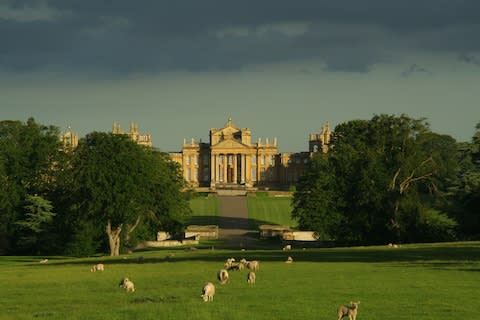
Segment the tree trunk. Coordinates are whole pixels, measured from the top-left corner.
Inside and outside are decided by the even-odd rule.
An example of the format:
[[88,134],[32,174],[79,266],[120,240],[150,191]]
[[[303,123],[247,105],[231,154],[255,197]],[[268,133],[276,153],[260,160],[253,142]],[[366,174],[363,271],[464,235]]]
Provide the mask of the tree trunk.
[[119,225],[116,229],[112,229],[111,223],[109,219],[106,227],[106,231],[109,238],[110,252],[110,256],[119,256],[120,248],[120,234],[122,230],[122,224]]
[[141,218],[139,215],[136,220],[136,221],[133,226],[131,226],[127,224],[126,227],[127,228],[126,232],[127,232],[125,236],[125,240],[128,242],[130,240],[130,236],[131,234],[136,228],[139,224],[141,220]]

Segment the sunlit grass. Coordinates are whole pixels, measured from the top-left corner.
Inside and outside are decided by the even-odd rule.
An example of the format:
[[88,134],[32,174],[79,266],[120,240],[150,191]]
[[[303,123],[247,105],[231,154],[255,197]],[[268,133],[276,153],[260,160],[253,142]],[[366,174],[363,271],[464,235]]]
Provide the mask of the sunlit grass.
[[[162,250],[155,252],[142,252],[144,263],[138,263],[139,253],[117,258],[71,259],[49,257],[49,263],[39,264],[40,257],[0,257],[0,280],[2,291],[0,319],[243,319],[335,319],[337,306],[352,300],[361,300],[358,319],[473,319],[472,308],[476,307],[480,274],[480,242],[461,243],[418,245],[406,245],[399,248],[373,247],[310,249],[295,248],[288,252],[277,250],[240,251],[206,250]],[[257,259],[262,261],[255,285],[246,284],[246,271],[230,273],[230,283],[219,285],[215,275],[227,257]],[[202,285],[210,280],[218,287],[214,302],[204,303],[200,297]],[[129,276],[135,283],[137,292],[127,293],[118,287],[119,279]],[[104,272],[90,273],[90,265],[101,261],[107,265]],[[294,258],[293,264],[284,264],[287,254]]]
[[275,224],[286,225],[294,228],[297,224],[297,222],[291,218],[291,197],[247,197],[248,205],[250,223],[255,228],[262,224]]
[[218,199],[214,196],[210,197],[197,197],[190,200],[190,206],[192,210],[192,215],[189,220],[187,224],[194,225],[218,225]]

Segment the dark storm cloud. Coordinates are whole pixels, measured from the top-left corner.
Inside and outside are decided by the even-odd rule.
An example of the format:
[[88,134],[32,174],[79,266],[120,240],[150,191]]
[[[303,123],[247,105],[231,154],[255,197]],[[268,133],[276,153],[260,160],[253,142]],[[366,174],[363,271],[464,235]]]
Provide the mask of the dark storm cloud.
[[425,0],[409,1],[387,0],[337,0],[310,0],[296,1],[286,0],[244,1],[212,0],[141,1],[121,0],[12,0],[0,2],[0,68],[11,70],[52,69],[88,70],[108,72],[155,72],[167,70],[235,70],[251,64],[318,58],[325,62],[326,70],[338,71],[367,72],[376,63],[385,61],[397,52],[422,50],[430,53],[443,52],[473,52],[480,49],[478,34],[480,30],[480,0]]
[[407,69],[402,72],[402,76],[405,77],[409,77],[413,75],[414,74],[426,74],[431,75],[432,73],[427,69],[416,64],[411,64]]

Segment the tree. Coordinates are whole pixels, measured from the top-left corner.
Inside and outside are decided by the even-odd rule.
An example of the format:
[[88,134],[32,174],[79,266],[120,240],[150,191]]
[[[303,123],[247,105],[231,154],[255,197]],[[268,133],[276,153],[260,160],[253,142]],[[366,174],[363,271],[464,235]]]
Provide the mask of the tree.
[[163,225],[170,231],[182,224],[182,219],[189,214],[189,207],[182,194],[183,180],[179,174],[178,168],[162,153],[139,145],[132,141],[126,135],[118,135],[94,132],[79,141],[78,147],[74,152],[69,171],[71,178],[64,181],[71,181],[71,191],[63,194],[69,194],[72,212],[68,213],[79,218],[70,221],[86,220],[102,226],[108,237],[110,255],[114,256],[119,255],[122,235],[128,239],[140,223],[156,226]]
[[466,239],[477,239],[480,235],[480,215],[478,209],[480,206],[480,122],[476,126],[476,131],[473,136],[471,142],[459,143],[457,152],[458,156],[457,160],[460,166],[455,184],[452,188],[453,197],[452,205],[452,209],[455,213],[455,217],[459,220],[460,230]]
[[0,236],[8,239],[11,246],[15,246],[17,226],[15,222],[23,217],[24,210],[23,206],[28,195],[37,194],[47,199],[54,182],[52,178],[54,174],[54,165],[58,159],[60,147],[59,131],[57,127],[38,124],[33,118],[29,118],[26,123],[19,121],[0,121],[0,222]]
[[27,248],[35,248],[39,249],[39,242],[42,236],[49,228],[55,215],[51,202],[37,195],[29,195],[26,197],[25,214],[24,218],[16,222],[16,225],[20,228],[19,232],[20,236],[18,240],[20,246],[23,246]]
[[[331,140],[331,148],[326,159],[328,164],[312,168],[315,173],[311,173],[302,180],[299,189],[312,194],[304,201],[305,196],[297,192],[294,197],[294,216],[306,216],[303,207],[316,209],[310,212],[321,218],[323,227],[337,225],[336,230],[330,232],[338,239],[368,242],[400,241],[413,232],[421,216],[420,212],[431,212],[421,207],[432,208],[436,199],[446,188],[449,179],[454,171],[454,154],[455,140],[450,137],[432,133],[424,119],[412,119],[404,115],[400,116],[378,115],[369,120],[355,120],[340,124],[336,127]],[[333,212],[339,223],[334,224],[329,220],[324,221],[324,211]],[[320,191],[314,187],[319,185],[323,186]],[[326,196],[330,201],[324,201]]]

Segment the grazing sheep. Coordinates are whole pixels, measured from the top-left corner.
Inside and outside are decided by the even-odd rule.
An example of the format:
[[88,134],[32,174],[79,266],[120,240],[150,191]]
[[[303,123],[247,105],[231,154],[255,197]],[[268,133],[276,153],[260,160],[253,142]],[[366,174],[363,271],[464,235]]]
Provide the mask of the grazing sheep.
[[259,270],[259,261],[253,260],[255,261],[251,261],[247,262],[247,267],[249,270],[253,270],[255,271]]
[[342,320],[342,318],[348,316],[349,318],[349,320],[355,320],[357,315],[358,310],[358,306],[360,303],[360,301],[356,301],[358,302],[350,302],[350,305],[348,306],[340,306],[337,311],[338,319],[338,320]]
[[46,258],[41,260],[40,259],[39,263],[47,263],[48,261],[48,259]]
[[225,263],[224,266],[224,267],[228,269],[235,261],[235,259],[233,258],[228,258]]
[[256,274],[252,271],[250,271],[247,276],[247,283],[255,284],[256,278]]
[[285,262],[286,263],[293,263],[293,259],[290,255]]
[[215,293],[215,287],[211,282],[207,282],[203,288],[201,297],[203,298],[204,302],[211,301],[213,301]]
[[287,245],[283,247],[283,251],[287,251],[292,249],[291,246],[292,245]]
[[129,278],[125,277],[120,283],[120,287],[124,288],[127,292],[135,292],[135,288],[134,284]]
[[104,271],[104,264],[98,263],[100,264],[96,264],[92,266],[90,271],[93,272],[100,271]]
[[233,263],[227,267],[227,270],[232,271],[230,270],[236,271],[240,271],[244,269],[244,265],[241,263]]
[[227,270],[223,269],[221,269],[218,273],[218,279],[222,285],[227,283],[229,279],[229,275]]

